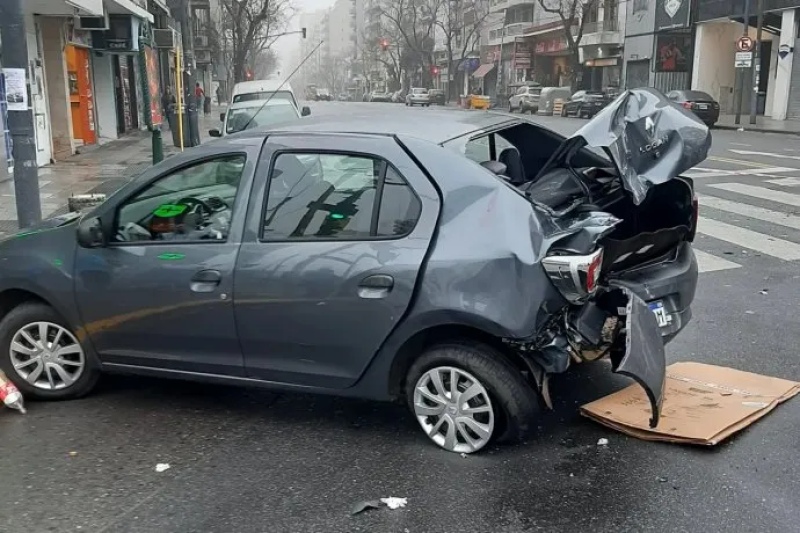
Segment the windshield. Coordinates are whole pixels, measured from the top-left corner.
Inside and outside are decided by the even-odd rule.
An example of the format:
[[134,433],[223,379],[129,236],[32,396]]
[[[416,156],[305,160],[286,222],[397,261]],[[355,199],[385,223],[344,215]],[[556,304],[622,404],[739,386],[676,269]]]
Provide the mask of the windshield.
[[413,95],[414,94],[425,94],[427,93],[427,89],[421,88],[416,88],[412,90]]
[[297,120],[299,116],[293,105],[267,105],[260,109],[260,106],[232,109],[228,113],[226,125],[226,134],[232,134],[247,129],[263,127],[278,123]]
[[270,101],[277,101],[284,100],[296,105],[296,104],[292,91],[263,91],[259,92],[245,93],[235,95],[233,98],[233,103],[260,100],[265,100],[270,99]]

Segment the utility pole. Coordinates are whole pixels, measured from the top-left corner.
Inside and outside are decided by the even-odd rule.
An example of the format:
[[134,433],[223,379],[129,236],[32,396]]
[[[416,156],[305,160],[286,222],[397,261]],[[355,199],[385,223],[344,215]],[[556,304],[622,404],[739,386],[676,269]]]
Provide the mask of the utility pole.
[[[736,68],[738,77],[737,79],[738,95],[736,106],[735,124],[740,125],[742,110],[744,103],[744,94],[746,71],[745,69]],[[745,0],[744,12],[743,29],[742,37],[747,37],[749,34],[750,0]],[[752,67],[752,58],[751,60],[751,69]]]
[[[188,133],[188,143],[184,142],[185,145],[194,146],[196,141],[199,141],[199,132],[193,131],[198,128],[192,126],[194,117],[194,122],[198,121],[199,109],[203,102],[196,102],[194,90],[195,90],[196,75],[192,18],[190,6],[190,0],[180,0],[179,7],[175,16],[181,28],[183,68],[180,74],[182,77],[183,95],[189,128],[189,132],[184,132],[184,136]],[[182,120],[180,106],[177,110],[177,119]]]
[[25,31],[22,4],[23,0],[0,0],[0,35],[2,39],[3,63],[7,91],[21,89],[25,94],[19,93],[19,97],[28,102],[25,110],[8,109],[8,127],[13,143],[13,174],[18,224],[20,229],[25,229],[41,221],[42,215],[39,188],[34,125],[30,99],[31,93],[28,66],[27,36]]
[[750,124],[754,125],[757,121],[758,102],[760,69],[762,58],[762,40],[763,20],[764,16],[763,11],[763,0],[757,0],[757,34],[756,38],[754,59],[751,65],[752,82],[753,86],[751,98],[750,113]]

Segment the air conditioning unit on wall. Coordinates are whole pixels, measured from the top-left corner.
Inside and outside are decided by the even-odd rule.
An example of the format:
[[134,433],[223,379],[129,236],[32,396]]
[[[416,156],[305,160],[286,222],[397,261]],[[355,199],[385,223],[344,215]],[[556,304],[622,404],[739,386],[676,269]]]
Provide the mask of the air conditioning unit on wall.
[[175,48],[179,45],[177,32],[171,28],[166,29],[154,29],[153,32],[154,43],[156,48]]
[[110,28],[108,12],[104,12],[104,16],[74,16],[74,28],[78,30],[99,31],[104,31]]

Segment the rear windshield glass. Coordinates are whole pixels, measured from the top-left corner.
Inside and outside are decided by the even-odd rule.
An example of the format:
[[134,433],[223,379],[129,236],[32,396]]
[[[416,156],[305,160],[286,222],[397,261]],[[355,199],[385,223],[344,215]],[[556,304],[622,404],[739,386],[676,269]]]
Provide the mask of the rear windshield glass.
[[261,91],[263,92],[244,93],[235,95],[233,99],[233,103],[248,101],[269,99],[273,100],[284,100],[296,104],[293,95],[291,91]]
[[684,91],[678,94],[687,100],[694,101],[702,100],[700,101],[713,101],[713,98],[708,94],[704,92],[700,91]]

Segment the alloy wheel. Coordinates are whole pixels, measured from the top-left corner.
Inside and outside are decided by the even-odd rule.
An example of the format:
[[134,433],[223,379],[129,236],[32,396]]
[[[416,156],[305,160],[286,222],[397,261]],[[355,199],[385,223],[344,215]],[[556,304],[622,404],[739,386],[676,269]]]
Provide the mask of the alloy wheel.
[[72,333],[62,326],[51,322],[35,322],[24,326],[15,333],[10,344],[10,356],[12,365],[19,376],[35,387],[44,390],[56,390],[68,388],[79,379],[84,371],[86,363],[85,354],[80,344]]
[[492,439],[495,423],[495,415],[488,391],[474,376],[459,368],[447,366],[433,368],[424,373],[418,380],[414,390],[413,406],[415,415],[422,428],[432,441],[444,449],[458,453],[471,453],[480,450]]

